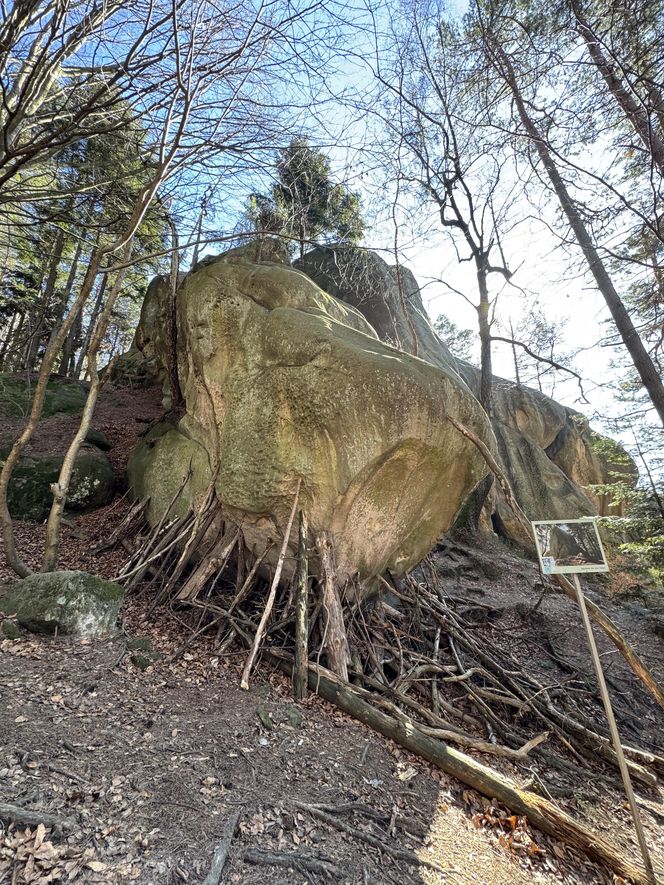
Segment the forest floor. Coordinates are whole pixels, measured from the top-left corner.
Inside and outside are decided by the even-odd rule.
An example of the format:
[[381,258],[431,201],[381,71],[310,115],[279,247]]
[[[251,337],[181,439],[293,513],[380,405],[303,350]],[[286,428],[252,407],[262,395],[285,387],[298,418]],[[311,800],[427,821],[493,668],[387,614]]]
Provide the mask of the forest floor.
[[[56,815],[68,822],[62,833],[52,826],[0,828],[0,883],[202,883],[228,819],[240,813],[222,882],[227,883],[396,883],[500,885],[528,883],[613,883],[613,876],[565,845],[530,828],[527,824],[314,696],[295,706],[289,681],[264,663],[256,669],[249,693],[238,687],[245,650],[217,655],[212,638],[201,639],[173,661],[191,627],[177,611],[161,608],[150,611],[152,600],[139,594],[126,599],[119,633],[103,642],[27,637],[0,642],[0,801]],[[477,612],[478,628],[490,642],[503,643],[549,684],[581,692],[593,677],[578,614],[568,599],[547,593],[538,604],[537,569],[493,538],[482,547],[456,560],[442,548],[436,555],[449,593]],[[95,555],[95,545],[109,535],[129,506],[120,489],[114,503],[93,513],[69,518],[63,533],[61,568],[80,568],[111,579],[127,556],[122,548]],[[663,751],[664,715],[644,694],[613,649],[600,636],[600,648],[626,741]],[[119,478],[137,437],[158,412],[158,391],[106,390],[94,425],[115,444],[111,454]],[[566,809],[621,846],[637,862],[638,853],[620,788],[597,787],[592,771],[564,801]],[[601,601],[660,681],[664,682],[662,643],[640,611],[605,599]],[[657,787],[649,792],[643,814],[650,844],[659,862],[664,862],[663,794]],[[37,565],[44,527],[19,522],[16,543],[32,565]],[[149,664],[131,652],[131,638],[146,639],[157,658]],[[509,761],[477,757],[512,777],[524,778]],[[602,584],[587,588],[597,602],[603,594]],[[0,585],[12,577],[0,559]]]

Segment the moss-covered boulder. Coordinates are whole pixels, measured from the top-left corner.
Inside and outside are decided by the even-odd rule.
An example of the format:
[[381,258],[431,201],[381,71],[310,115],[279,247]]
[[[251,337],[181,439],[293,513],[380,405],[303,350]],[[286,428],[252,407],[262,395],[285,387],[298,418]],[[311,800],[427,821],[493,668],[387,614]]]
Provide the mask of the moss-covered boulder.
[[432,365],[380,341],[359,311],[326,293],[302,273],[278,263],[252,263],[240,252],[202,263],[186,277],[178,292],[179,370],[187,411],[177,428],[161,428],[141,443],[129,466],[130,485],[138,498],[150,496],[150,519],[157,521],[190,470],[192,475],[177,506],[183,509],[206,488],[217,464],[215,484],[225,518],[241,524],[246,543],[258,555],[269,547],[268,561],[276,558],[297,484],[301,479],[300,504],[308,513],[312,533],[329,532],[333,536],[340,582],[358,573],[365,580],[389,567],[399,574],[420,560],[452,522],[468,495],[486,473],[486,465],[474,446],[447,421],[449,415],[467,425],[494,449],[495,443],[487,417],[458,374]]
[[16,640],[21,638],[21,632],[17,624],[12,620],[6,617],[0,624],[0,633],[2,634],[2,638],[12,640]]
[[47,634],[62,634],[83,637],[97,637],[105,635],[112,631],[116,623],[123,597],[123,588],[119,585],[80,571],[59,571],[32,575],[11,585],[9,591],[0,598],[0,611],[16,616],[17,623],[31,632]]
[[[86,385],[80,382],[69,379],[54,376],[48,381],[43,410],[43,416],[47,417],[57,414],[77,414],[82,411],[87,396]],[[31,405],[34,392],[35,382],[34,378],[30,381],[24,378],[6,373],[0,373],[0,417],[23,417],[28,415]]]
[[85,437],[85,442],[99,449],[104,452],[108,452],[113,448],[113,444],[104,433],[94,428],[90,428]]
[[[51,485],[57,481],[62,463],[62,456],[54,455],[34,454],[21,457],[13,473],[8,492],[8,507],[13,518],[41,521],[47,517],[53,500]],[[109,461],[104,453],[93,445],[83,445],[77,456],[67,499],[67,509],[73,511],[85,511],[94,509],[107,503],[113,498],[115,482],[113,471]],[[7,453],[4,449],[0,454],[0,466]]]

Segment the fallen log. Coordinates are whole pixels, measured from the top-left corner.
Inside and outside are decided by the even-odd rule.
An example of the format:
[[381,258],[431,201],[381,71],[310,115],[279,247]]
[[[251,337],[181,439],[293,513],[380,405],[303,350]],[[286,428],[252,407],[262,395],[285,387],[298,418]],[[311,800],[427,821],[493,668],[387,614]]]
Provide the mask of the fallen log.
[[0,820],[24,825],[33,828],[41,824],[52,829],[59,834],[75,830],[78,826],[75,820],[71,818],[65,818],[49,813],[24,807],[9,803],[0,803]]
[[[620,849],[572,818],[555,804],[536,794],[523,789],[513,781],[445,743],[427,736],[412,725],[381,712],[359,697],[350,685],[341,681],[331,671],[310,664],[308,679],[310,689],[342,710],[415,754],[420,756],[489,798],[498,800],[514,812],[528,818],[532,825],[552,837],[562,840],[636,885],[653,885],[644,870],[624,857]],[[293,660],[287,653],[274,650],[265,654],[288,675],[292,674]]]

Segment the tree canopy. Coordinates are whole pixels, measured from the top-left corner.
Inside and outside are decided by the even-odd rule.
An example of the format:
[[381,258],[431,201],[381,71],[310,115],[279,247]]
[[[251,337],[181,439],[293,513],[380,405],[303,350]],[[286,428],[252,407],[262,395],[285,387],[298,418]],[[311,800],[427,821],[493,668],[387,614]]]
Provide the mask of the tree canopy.
[[298,243],[302,256],[307,243],[325,242],[356,243],[362,239],[365,225],[362,215],[359,195],[350,191],[345,185],[334,180],[328,157],[320,150],[312,146],[307,138],[297,137],[279,152],[276,162],[276,180],[268,195],[257,193],[250,195],[248,215],[258,231],[278,233]]

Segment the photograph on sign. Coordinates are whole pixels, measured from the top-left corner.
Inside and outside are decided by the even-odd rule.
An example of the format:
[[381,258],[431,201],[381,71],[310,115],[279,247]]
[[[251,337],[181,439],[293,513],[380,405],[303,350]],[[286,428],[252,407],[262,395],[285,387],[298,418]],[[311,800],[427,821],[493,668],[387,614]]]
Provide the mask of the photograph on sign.
[[542,572],[548,574],[593,573],[609,571],[595,519],[576,519],[574,520],[536,521],[532,523],[536,546]]

